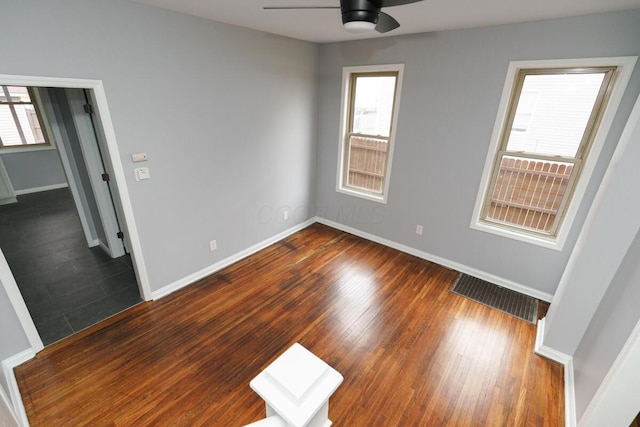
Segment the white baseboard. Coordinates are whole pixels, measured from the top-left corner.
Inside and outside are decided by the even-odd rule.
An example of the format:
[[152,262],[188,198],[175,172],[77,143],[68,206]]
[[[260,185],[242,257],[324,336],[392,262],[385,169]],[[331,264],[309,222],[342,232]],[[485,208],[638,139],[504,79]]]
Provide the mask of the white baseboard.
[[[17,203],[17,198],[15,197],[9,197],[0,200],[0,205],[5,205],[15,203]],[[16,192],[13,193],[16,194]]]
[[56,184],[39,187],[32,188],[28,189],[16,190],[14,192],[17,196],[21,195],[40,192],[58,189],[63,188],[67,188],[69,184],[65,183],[60,183],[62,184]]
[[575,392],[573,361],[572,357],[556,350],[546,346],[543,343],[545,324],[546,317],[538,320],[534,352],[539,355],[563,365],[564,369],[564,386],[565,408],[565,427],[575,427],[577,423],[576,417]]
[[327,226],[337,229],[392,248],[438,264],[454,270],[459,271],[486,281],[547,302],[552,301],[553,295],[543,292],[537,290],[500,277],[462,264],[454,261],[421,251],[399,243],[368,233],[362,231],[324,218],[316,217],[316,221]]
[[152,292],[151,296],[153,300],[157,300],[189,285],[224,268],[249,256],[283,239],[288,236],[297,232],[316,222],[316,218],[312,218],[265,240],[205,268],[176,281],[157,290]]
[[15,367],[35,357],[35,353],[32,349],[28,349],[9,358],[2,361],[2,370],[9,387],[8,391],[14,410],[14,412],[20,423],[21,427],[29,427],[29,423],[28,420],[20,392],[14,372]]

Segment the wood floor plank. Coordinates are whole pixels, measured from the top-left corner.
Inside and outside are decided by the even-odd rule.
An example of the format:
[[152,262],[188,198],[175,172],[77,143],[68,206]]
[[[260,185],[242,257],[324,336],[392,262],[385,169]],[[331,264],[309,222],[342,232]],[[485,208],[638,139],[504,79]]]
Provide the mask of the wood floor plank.
[[15,370],[31,426],[242,426],[264,416],[264,402],[248,387],[251,379],[296,341],[301,343],[344,375],[344,381],[330,401],[330,417],[337,426],[488,426],[519,425],[561,426],[564,418],[562,367],[533,354],[535,326],[449,292],[457,272],[377,244],[316,224],[176,293],[155,302],[146,302],[46,349]]

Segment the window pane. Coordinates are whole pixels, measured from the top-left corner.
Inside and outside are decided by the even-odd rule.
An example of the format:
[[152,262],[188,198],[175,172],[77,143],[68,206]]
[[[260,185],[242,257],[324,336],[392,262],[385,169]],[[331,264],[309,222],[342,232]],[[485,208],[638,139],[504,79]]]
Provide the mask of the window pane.
[[33,105],[31,104],[15,104],[11,106],[7,105],[0,105],[0,138],[4,146],[17,146],[27,144],[37,144],[46,142]]
[[13,116],[8,105],[0,105],[0,138],[4,146],[9,146],[22,145],[22,140],[17,128],[15,124]]
[[28,91],[27,87],[2,86],[2,90],[0,94],[0,103],[9,102],[25,102],[30,103],[31,101]]
[[395,76],[368,76],[368,77],[356,77],[353,114],[352,132],[371,135],[378,135],[388,137],[390,133],[396,78]]
[[575,157],[581,142],[604,78],[605,73],[591,73],[589,74],[566,74],[526,75],[516,111],[507,146],[507,151],[568,157]]
[[349,161],[347,182],[349,186],[363,189],[375,193],[382,194],[383,190],[385,165],[387,156],[388,142],[382,139],[366,138],[351,136],[349,139]]
[[513,156],[503,155],[496,182],[491,198],[487,219],[547,233],[551,231],[574,168],[572,163],[522,158]]

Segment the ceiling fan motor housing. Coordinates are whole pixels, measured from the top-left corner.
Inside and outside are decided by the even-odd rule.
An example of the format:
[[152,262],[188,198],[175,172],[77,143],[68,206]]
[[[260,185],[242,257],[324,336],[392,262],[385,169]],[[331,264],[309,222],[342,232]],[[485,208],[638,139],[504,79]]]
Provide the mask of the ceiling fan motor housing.
[[377,23],[380,10],[381,7],[367,0],[341,0],[342,23],[346,23],[356,21],[364,21],[376,24]]

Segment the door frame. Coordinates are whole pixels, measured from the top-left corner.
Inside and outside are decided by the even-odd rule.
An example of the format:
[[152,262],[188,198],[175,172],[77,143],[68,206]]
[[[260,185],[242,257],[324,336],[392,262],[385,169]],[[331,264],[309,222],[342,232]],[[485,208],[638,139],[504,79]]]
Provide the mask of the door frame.
[[[113,180],[117,190],[114,195],[119,199],[124,216],[124,222],[123,227],[130,243],[130,250],[140,292],[143,299],[148,302],[152,297],[147,270],[144,261],[142,248],[138,233],[124,171],[103,84],[101,80],[36,76],[4,75],[0,74],[0,82],[7,85],[87,89],[93,91],[97,118],[101,121],[105,139],[106,151],[105,156],[109,158],[113,174]],[[0,277],[10,277],[14,280],[1,280],[16,312],[33,351],[37,353],[44,348],[30,314],[24,308],[24,301],[11,272],[6,262],[0,262]]]

